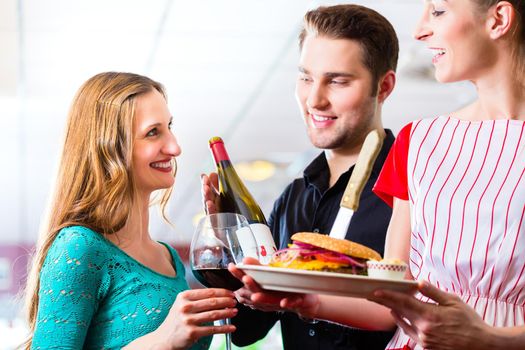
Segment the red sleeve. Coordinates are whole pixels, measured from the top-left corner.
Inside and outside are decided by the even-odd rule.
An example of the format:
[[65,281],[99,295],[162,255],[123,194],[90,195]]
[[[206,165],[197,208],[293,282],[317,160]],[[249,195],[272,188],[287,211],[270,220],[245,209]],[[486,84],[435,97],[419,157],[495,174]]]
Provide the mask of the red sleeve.
[[390,150],[377,181],[373,189],[373,192],[392,207],[394,197],[405,200],[409,199],[408,193],[407,170],[407,162],[412,122],[404,127],[399,133]]

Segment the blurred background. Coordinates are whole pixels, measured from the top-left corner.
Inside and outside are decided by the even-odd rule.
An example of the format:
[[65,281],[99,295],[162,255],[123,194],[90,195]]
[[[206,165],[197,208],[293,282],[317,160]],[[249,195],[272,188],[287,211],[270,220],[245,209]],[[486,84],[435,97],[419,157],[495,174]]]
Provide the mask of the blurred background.
[[[35,243],[54,177],[68,107],[78,87],[91,76],[102,71],[129,71],[147,75],[165,84],[169,97],[168,103],[174,118],[174,130],[183,151],[179,159],[179,169],[168,214],[174,226],[165,225],[156,208],[152,210],[152,235],[179,248],[184,256],[193,232],[195,219],[202,214],[199,175],[214,170],[207,142],[211,136],[222,136],[231,157],[249,189],[267,214],[280,193],[291,179],[301,175],[303,167],[319,152],[309,144],[294,96],[298,57],[297,37],[303,15],[309,9],[322,5],[333,5],[342,1],[278,0],[45,0],[0,0],[0,116],[4,132],[0,140],[0,160],[3,165],[0,174],[0,306],[0,349],[10,349],[25,330],[17,297],[23,284],[28,260]],[[396,133],[406,123],[414,119],[445,113],[461,106],[473,98],[473,88],[460,84],[439,84],[434,81],[430,51],[411,37],[422,7],[422,0],[368,0],[352,2],[375,8],[392,22],[399,36],[401,49],[396,89],[384,106],[383,123]]]

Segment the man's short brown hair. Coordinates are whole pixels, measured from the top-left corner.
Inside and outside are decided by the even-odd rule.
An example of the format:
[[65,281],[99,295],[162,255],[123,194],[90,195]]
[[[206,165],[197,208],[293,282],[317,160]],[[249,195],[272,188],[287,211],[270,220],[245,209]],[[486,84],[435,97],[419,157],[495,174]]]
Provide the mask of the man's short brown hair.
[[303,27],[299,36],[299,45],[301,49],[307,35],[324,36],[333,39],[346,39],[353,40],[359,43],[363,51],[363,62],[372,74],[374,91],[373,95],[377,94],[377,84],[380,78],[390,70],[396,71],[399,51],[399,45],[396,33],[392,25],[384,16],[373,10],[359,5],[348,4],[325,7],[319,7],[306,13],[304,17]]

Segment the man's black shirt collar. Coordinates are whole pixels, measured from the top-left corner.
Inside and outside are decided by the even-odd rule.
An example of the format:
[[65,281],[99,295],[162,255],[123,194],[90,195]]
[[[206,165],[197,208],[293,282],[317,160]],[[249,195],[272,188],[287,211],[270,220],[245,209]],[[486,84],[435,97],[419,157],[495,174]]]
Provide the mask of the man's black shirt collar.
[[[323,150],[305,169],[303,175],[306,182],[313,185],[323,194],[328,188],[330,174],[328,170],[328,165],[325,153]],[[385,129],[386,136],[383,142],[381,150],[373,166],[371,177],[373,178],[377,178],[388,155],[388,153],[395,139],[394,135],[390,129]],[[346,172],[341,175],[341,181],[344,177],[349,179],[350,174],[354,166],[353,164]]]

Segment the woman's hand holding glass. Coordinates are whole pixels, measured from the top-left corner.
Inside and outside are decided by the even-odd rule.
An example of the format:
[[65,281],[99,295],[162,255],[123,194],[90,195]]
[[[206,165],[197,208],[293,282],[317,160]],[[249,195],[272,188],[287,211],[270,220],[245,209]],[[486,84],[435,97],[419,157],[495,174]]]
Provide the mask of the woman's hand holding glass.
[[231,333],[236,330],[234,325],[220,325],[216,326],[212,323],[222,319],[234,317],[237,313],[237,309],[234,308],[236,301],[233,292],[223,289],[211,288],[209,289],[201,289],[187,290],[178,294],[175,302],[172,306],[168,315],[165,320],[156,331],[156,339],[164,339],[164,341],[156,346],[156,349],[186,349],[192,346],[199,338],[216,334]]

